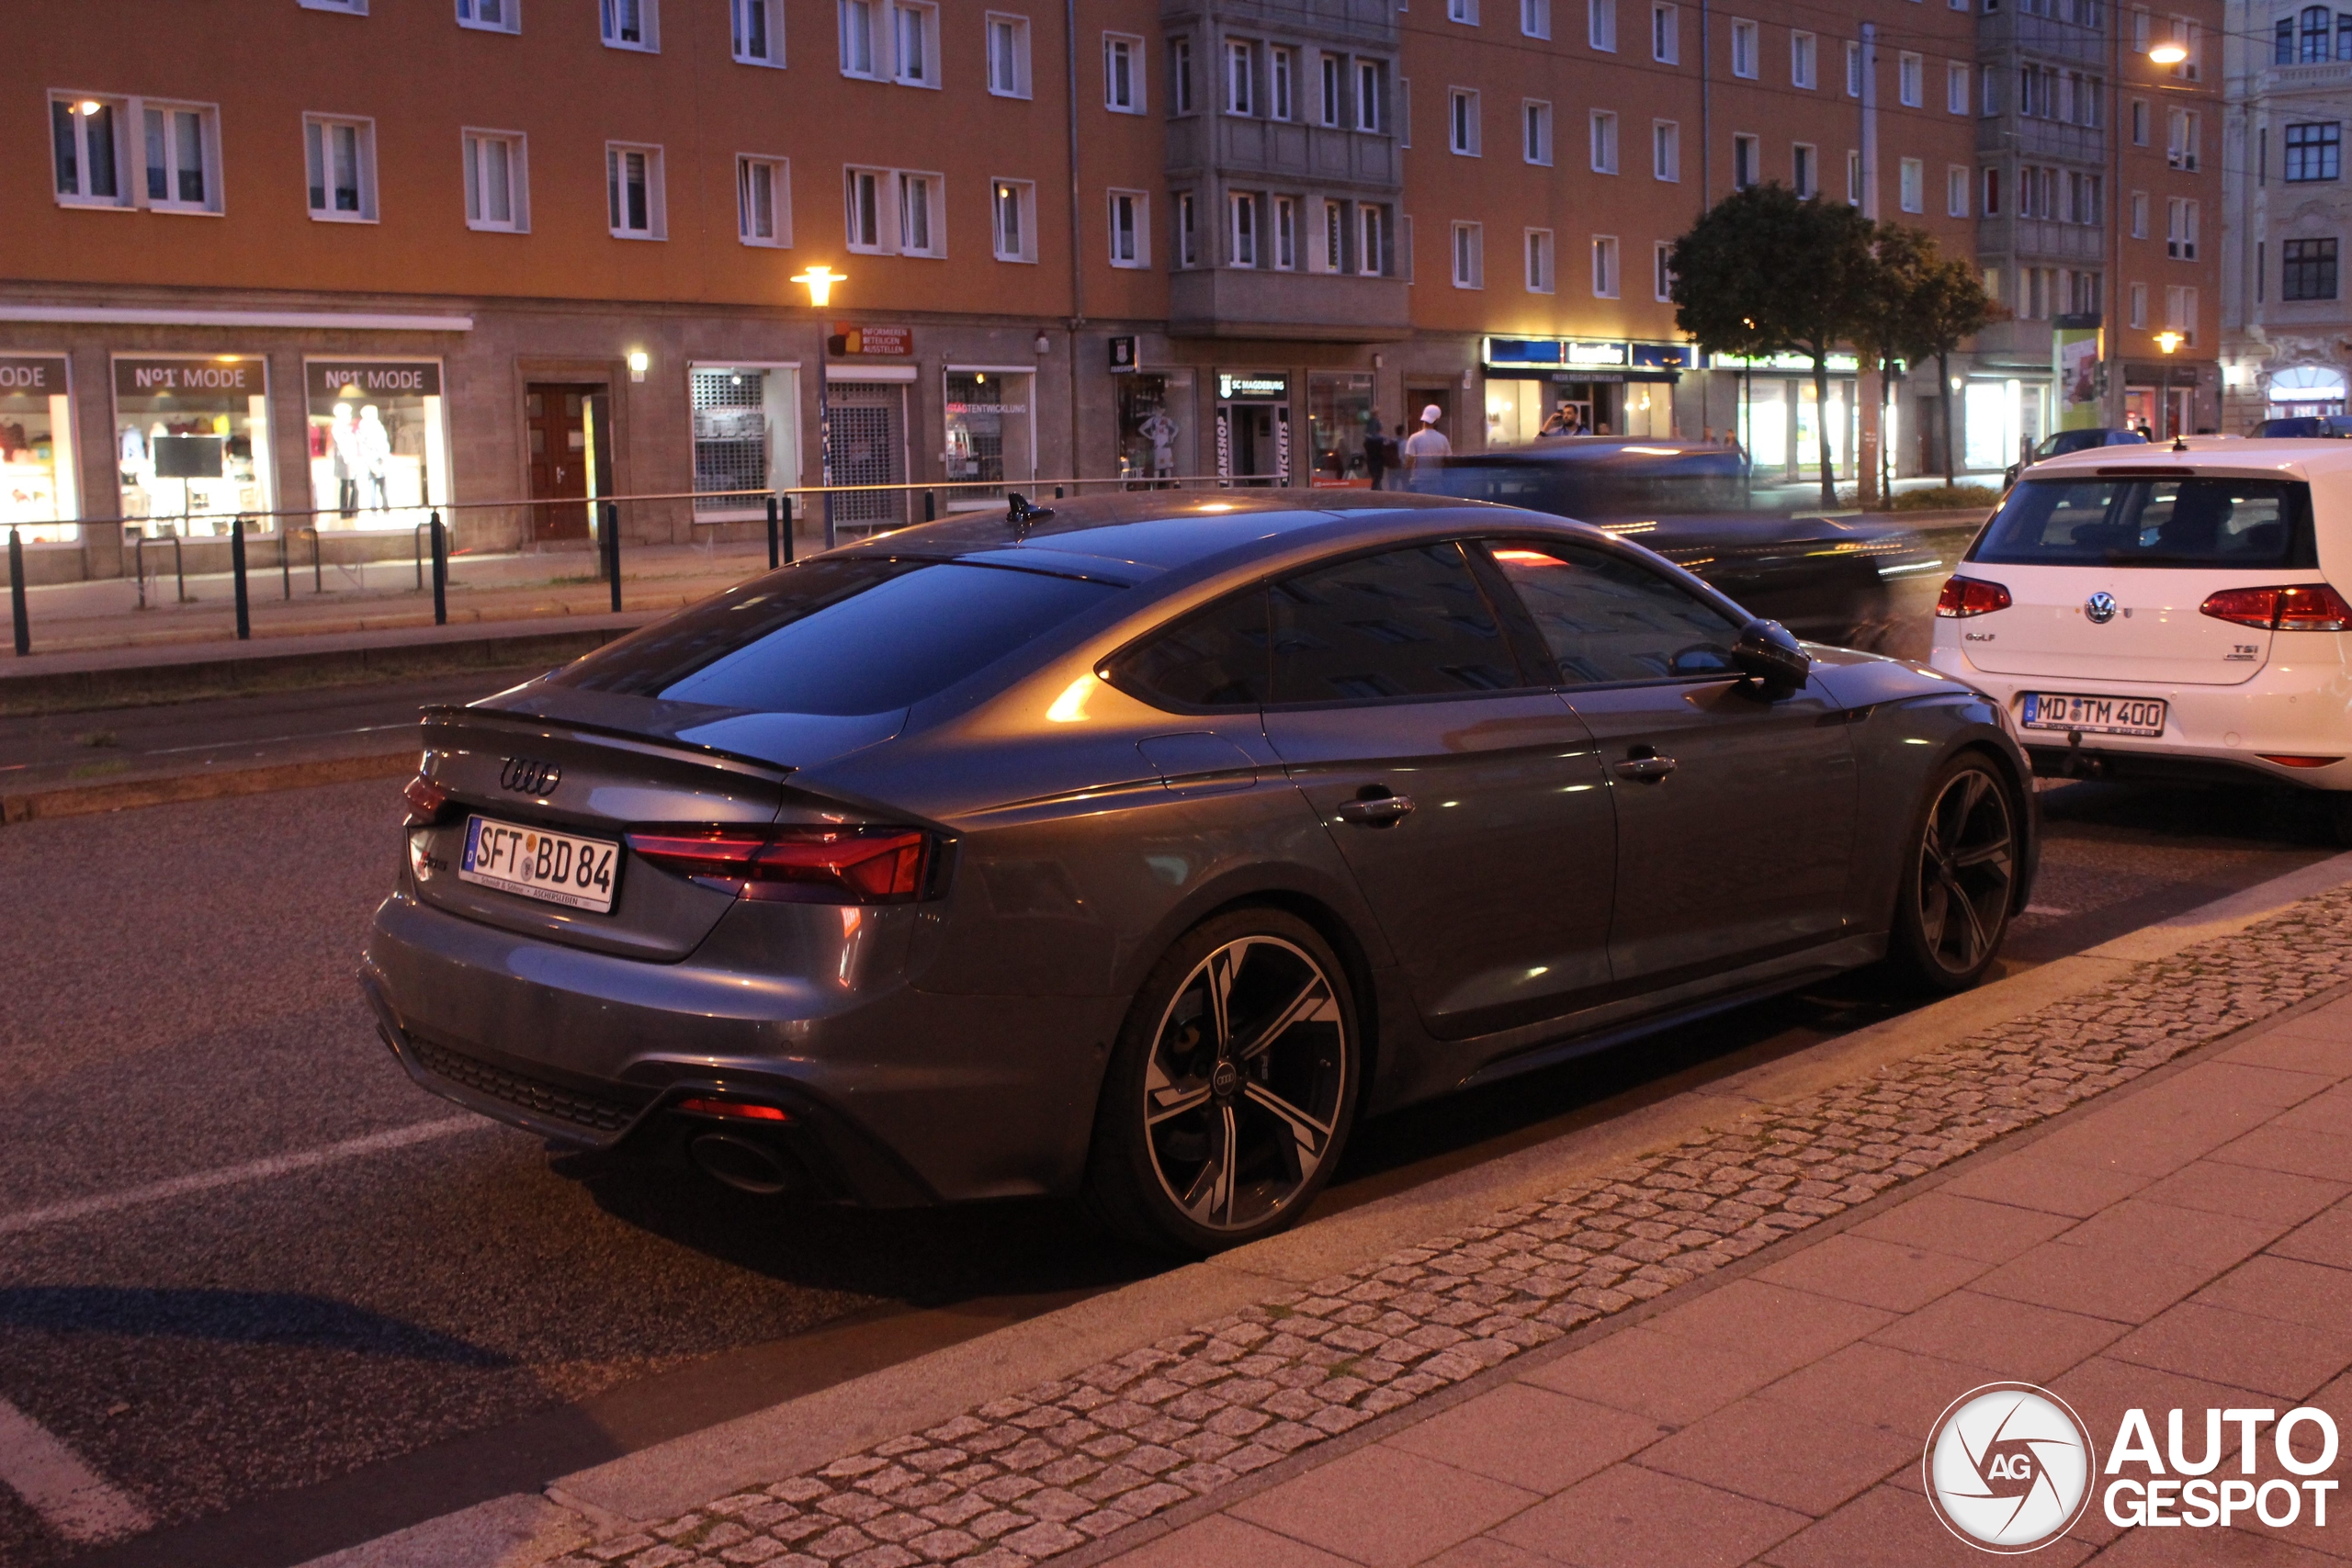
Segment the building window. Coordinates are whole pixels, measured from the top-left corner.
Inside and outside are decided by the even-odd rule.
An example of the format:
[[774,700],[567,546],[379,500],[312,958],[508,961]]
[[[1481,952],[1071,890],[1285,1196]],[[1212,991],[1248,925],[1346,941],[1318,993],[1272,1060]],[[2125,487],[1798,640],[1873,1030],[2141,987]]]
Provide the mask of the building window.
[[1292,49],[1276,47],[1269,50],[1269,117],[1281,122],[1295,119],[1295,51]]
[[56,196],[62,204],[119,207],[130,205],[131,184],[127,167],[129,150],[119,131],[130,117],[128,100],[62,95],[51,97]]
[[1674,277],[1671,268],[1672,244],[1668,242],[1655,242],[1654,246],[1654,291],[1656,301],[1668,303],[1671,300]]
[[1475,27],[1479,24],[1478,0],[1447,0],[1447,20],[1459,24]]
[[2335,181],[2340,177],[2341,122],[2290,124],[2285,129],[2284,178],[2289,182]]
[[297,0],[301,8],[331,11],[347,15],[363,16],[368,14],[368,0]]
[[1864,64],[1861,48],[1858,42],[1849,42],[1845,45],[1846,91],[1848,97],[1860,98],[1862,90]]
[[1549,167],[1553,163],[1552,108],[1547,102],[1530,100],[1523,103],[1523,159],[1528,164]]
[[2167,112],[2167,165],[2173,168],[2194,173],[2199,167],[2199,118],[2196,113],[2176,108]]
[[991,95],[1024,99],[1031,96],[1030,24],[1025,17],[991,13],[985,17],[988,51],[988,89]]
[[[1364,203],[1358,208],[1358,271],[1364,276],[1385,276],[1387,271],[1386,208]],[[1479,281],[1483,285],[1483,264],[1480,260]]]
[[2200,203],[2192,199],[2174,197],[2167,199],[2167,256],[2172,259],[2196,260]]
[[1342,204],[1338,201],[1327,200],[1322,203],[1323,223],[1322,271],[1338,273],[1344,270],[1344,244],[1345,220]]
[[1924,105],[1924,60],[1919,54],[1905,51],[1898,55],[1898,96],[1901,107],[1918,107]]
[[1228,195],[1228,262],[1232,266],[1255,268],[1259,264],[1257,235],[1259,197],[1254,193],[1236,192]]
[[208,106],[161,104],[152,99],[141,99],[140,106],[144,132],[143,147],[146,206],[153,210],[200,213],[220,212],[217,109]]
[[1998,216],[2001,212],[2001,199],[2000,169],[1989,166],[1984,170],[1984,196],[1981,211],[1984,217]]
[[2281,301],[2332,300],[2337,298],[2338,242],[2336,238],[2282,241]]
[[1791,81],[1794,87],[1810,90],[1816,86],[1817,44],[1816,36],[1809,32],[1792,32],[1791,37]]
[[456,16],[459,26],[480,29],[515,33],[520,31],[519,0],[456,0]]
[[2128,292],[2129,325],[2135,329],[2144,329],[2147,324],[2147,285],[2136,282],[2130,285]]
[[2145,191],[2133,191],[2130,197],[2130,236],[2134,239],[2145,239],[2148,235],[2149,197]]
[[840,43],[840,70],[845,75],[878,80],[882,73],[878,63],[883,52],[877,37],[881,0],[838,0]]
[[1194,112],[1191,40],[1185,37],[1170,39],[1168,55],[1170,70],[1171,113],[1178,115],[1188,115]]
[[1482,225],[1473,222],[1457,222],[1453,225],[1453,284],[1456,288],[1472,289],[1483,288],[1483,246]]
[[1409,79],[1400,78],[1397,83],[1394,126],[1400,147],[1409,150],[1412,144],[1411,127],[1411,102]]
[[1552,37],[1550,0],[1520,0],[1521,27],[1523,36],[1548,40]]
[[2149,141],[2149,104],[2144,100],[2133,99],[2131,104],[2131,137],[2133,145],[2147,146]]
[[1962,165],[1950,165],[1948,169],[1947,190],[1947,215],[1955,218],[1969,217],[1970,177],[1968,169]]
[[1273,198],[1273,266],[1278,270],[1295,270],[1298,265],[1299,235],[1298,199],[1288,195]]
[[468,130],[462,133],[467,219],[469,229],[520,232],[528,231],[526,140],[521,133]]
[[1329,128],[1339,128],[1343,122],[1342,85],[1345,64],[1340,56],[1327,52],[1319,55],[1320,91],[1318,107],[1321,124]]
[[1233,116],[1250,117],[1255,115],[1254,72],[1255,43],[1234,40],[1227,42],[1226,50],[1226,80],[1225,112]]
[[1756,22],[1735,19],[1731,24],[1731,70],[1736,77],[1754,79],[1758,75],[1759,45],[1758,28]]
[[732,56],[738,62],[782,69],[786,63],[782,0],[729,0]]
[[607,47],[651,52],[659,51],[658,20],[658,0],[599,0],[602,39]]
[[1733,139],[1734,156],[1732,175],[1734,188],[1738,189],[1750,188],[1758,183],[1759,142],[1755,135],[1736,133]]
[[1618,172],[1617,115],[1612,112],[1597,110],[1591,112],[1589,118],[1590,135],[1590,166],[1594,172],[1613,175]]
[[1847,201],[1849,206],[1860,207],[1862,203],[1863,194],[1862,164],[1860,152],[1857,150],[1849,150],[1847,156]]
[[1104,107],[1113,113],[1141,114],[1146,111],[1145,92],[1140,60],[1144,39],[1131,36],[1106,34],[1104,38]]
[[608,212],[610,231],[616,238],[655,240],[665,238],[662,205],[662,158],[660,147],[607,143]]
[[1589,46],[1596,51],[1614,53],[1617,47],[1616,0],[1588,0],[1589,12],[1588,29]]
[[888,254],[888,203],[892,194],[889,171],[851,167],[845,170],[845,231],[847,247],[854,253]]
[[1652,49],[1654,61],[1670,64],[1679,62],[1679,6],[1668,4],[1654,4],[1652,7]]
[[2192,287],[2168,286],[2165,289],[2165,329],[2181,334],[2188,345],[2195,346],[2198,341],[2198,289]]
[[1619,296],[1619,254],[1617,238],[1610,236],[1594,236],[1591,243],[1592,290],[1596,298],[1613,299]]
[[1459,156],[1480,156],[1480,130],[1479,95],[1474,91],[1456,88],[1450,92],[1449,150]]
[[1658,120],[1653,122],[1653,153],[1654,177],[1660,181],[1673,183],[1679,180],[1679,123],[1671,121]]
[[764,247],[790,246],[790,197],[788,160],[741,154],[738,159],[739,241],[743,244]]
[[377,220],[374,130],[373,119],[354,119],[305,115],[304,129],[310,214],[315,220],[371,222]]
[[1382,103],[1384,96],[1383,64],[1374,61],[1358,61],[1356,74],[1356,130],[1374,134],[1381,130],[1383,122]]
[[789,367],[753,365],[712,366],[698,364],[689,366],[696,520],[716,521],[722,517],[750,520],[759,515],[768,491],[795,483],[799,476],[797,436],[800,425],[797,371]]
[[1903,158],[1899,165],[1899,196],[1901,211],[1917,214],[1924,212],[1924,162],[1916,158]]
[[[132,525],[151,537],[173,533],[226,535],[234,517],[266,513],[273,508],[275,469],[266,355],[220,353],[199,355],[117,355],[112,360],[115,416],[107,466],[119,471],[119,513],[127,519],[173,519]],[[363,438],[356,410],[345,409],[349,428],[343,450],[358,464],[344,521],[314,520],[330,530],[356,525],[363,502],[370,513],[383,510],[390,471],[390,432],[379,414]],[[395,526],[413,527],[423,518],[383,519]]]
[[1969,67],[1965,64],[1954,62],[1947,66],[1947,107],[1949,113],[1964,116],[1969,113],[1971,105],[1969,80]]
[[1110,251],[1109,261],[1113,267],[1139,269],[1148,267],[1148,194],[1139,191],[1113,190],[1108,193]]
[[1175,194],[1177,234],[1177,254],[1174,264],[1181,268],[1191,268],[1199,266],[1197,205],[1196,195],[1189,190]]
[[1530,229],[1525,231],[1525,269],[1527,292],[1549,295],[1555,291],[1553,250],[1554,235],[1550,230]]
[[890,14],[893,18],[894,80],[901,85],[936,89],[942,85],[937,62],[939,40],[939,12],[936,4],[917,4],[912,0],[892,0]]
[[1037,259],[1035,227],[1035,186],[1034,182],[1002,179],[991,181],[992,250],[996,260],[1034,264]]
[[1793,145],[1792,151],[1792,189],[1800,199],[1810,198],[1818,195],[1817,151],[1813,145],[1799,143]]
[[944,180],[938,174],[900,172],[897,176],[900,254],[943,259],[946,254],[946,237],[943,198]]

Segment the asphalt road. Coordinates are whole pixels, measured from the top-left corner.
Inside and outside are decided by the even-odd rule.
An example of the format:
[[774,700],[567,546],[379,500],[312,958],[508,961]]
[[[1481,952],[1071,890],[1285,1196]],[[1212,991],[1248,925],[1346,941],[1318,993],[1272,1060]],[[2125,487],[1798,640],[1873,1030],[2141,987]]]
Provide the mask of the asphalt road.
[[[0,909],[11,979],[0,991],[0,1398],[56,1437],[160,1526],[137,1541],[79,1554],[0,1487],[0,1563],[268,1568],[554,1475],[1114,1285],[1159,1264],[1108,1244],[1063,1206],[1034,1201],[949,1213],[863,1214],[755,1201],[693,1177],[552,1157],[525,1134],[466,1117],[412,1088],[377,1041],[350,979],[368,913],[390,875],[399,808],[386,782],[17,825],[0,831]],[[1892,1014],[1907,1003],[1875,976],[1860,976],[1364,1127],[1327,1207],[1353,1204]],[[2075,784],[2048,791],[2044,878],[2007,951],[2010,968],[2043,962],[2329,854],[2296,816],[2224,795]],[[401,1146],[302,1163],[292,1157],[402,1129],[421,1135]],[[242,1179],[174,1193],[142,1189],[275,1160]]]

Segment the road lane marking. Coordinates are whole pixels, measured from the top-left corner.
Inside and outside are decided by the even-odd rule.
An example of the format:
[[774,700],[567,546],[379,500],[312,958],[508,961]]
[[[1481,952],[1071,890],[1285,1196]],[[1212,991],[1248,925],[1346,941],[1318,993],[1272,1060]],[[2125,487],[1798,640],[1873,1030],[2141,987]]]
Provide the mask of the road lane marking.
[[256,1182],[499,1124],[484,1118],[464,1115],[412,1124],[304,1151],[188,1175],[0,1216],[0,1237],[226,1187]]
[[95,1545],[152,1529],[154,1519],[138,1501],[91,1470],[67,1445],[8,1401],[0,1398],[0,1483],[17,1494],[57,1534],[76,1544]]

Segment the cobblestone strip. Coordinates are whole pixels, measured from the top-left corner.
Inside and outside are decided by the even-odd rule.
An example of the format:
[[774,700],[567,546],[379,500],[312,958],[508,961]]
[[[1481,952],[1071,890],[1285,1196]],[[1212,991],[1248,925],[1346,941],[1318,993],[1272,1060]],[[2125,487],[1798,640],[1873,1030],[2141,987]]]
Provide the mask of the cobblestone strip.
[[2352,978],[2352,887],[2309,899],[2241,933],[2196,946],[2076,997],[1828,1090],[1773,1107],[1729,1130],[1702,1134],[1461,1230],[957,1417],[559,1560],[554,1568],[708,1568],[748,1563],[781,1568],[908,1568],[925,1563],[1026,1568],[1198,1496],[1634,1303],[1657,1296],[2134,1077],[2189,1050]]

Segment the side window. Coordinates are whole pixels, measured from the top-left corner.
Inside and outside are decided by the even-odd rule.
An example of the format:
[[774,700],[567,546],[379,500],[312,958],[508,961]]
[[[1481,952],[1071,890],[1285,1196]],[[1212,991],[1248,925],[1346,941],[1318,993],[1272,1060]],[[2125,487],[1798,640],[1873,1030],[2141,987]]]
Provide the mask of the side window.
[[1412,696],[1455,695],[1515,688],[1526,684],[1502,628],[1457,543],[1448,542],[1341,562],[1276,583],[1271,592],[1273,647],[1272,701],[1279,704],[1364,701]]
[[1736,673],[1731,652],[1738,629],[1729,618],[1675,582],[1635,563],[1599,550],[1545,542],[1499,545],[1490,550],[1494,562],[1513,587],[1570,686]]
[[1268,688],[1268,611],[1264,588],[1255,587],[1188,616],[1115,656],[1102,671],[1114,685],[1154,705],[1182,708],[1254,708],[1264,704]]

